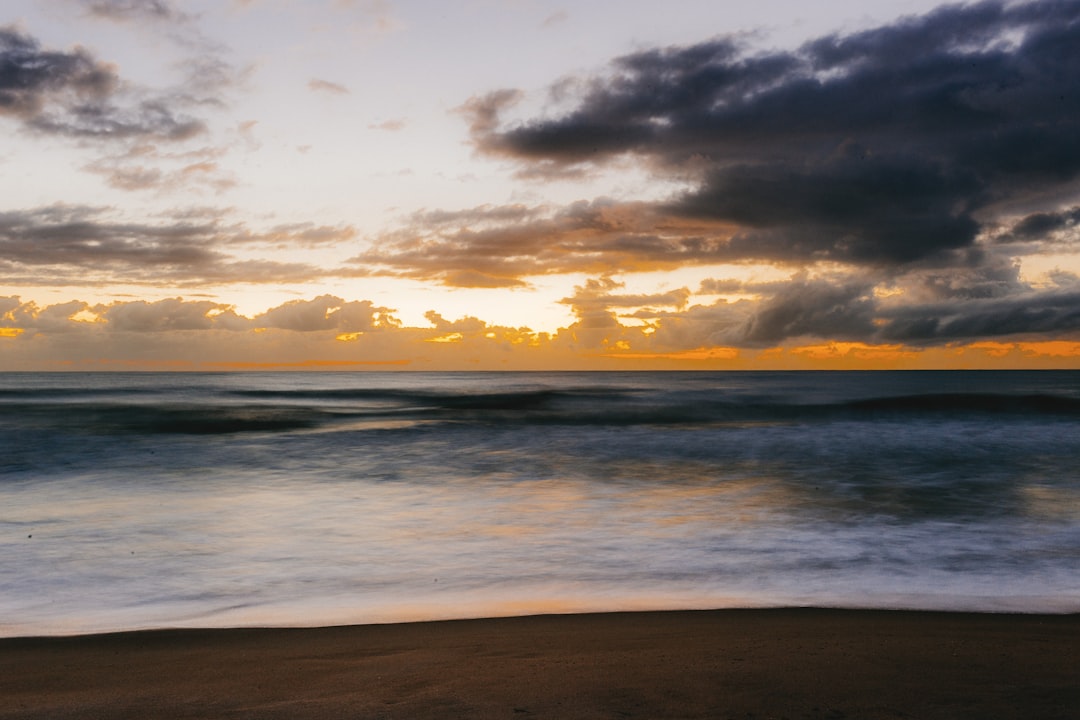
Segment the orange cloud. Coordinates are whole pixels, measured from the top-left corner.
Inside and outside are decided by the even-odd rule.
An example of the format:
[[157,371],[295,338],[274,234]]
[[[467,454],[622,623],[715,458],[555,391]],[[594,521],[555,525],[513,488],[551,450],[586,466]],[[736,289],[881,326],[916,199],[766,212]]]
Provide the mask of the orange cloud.
[[735,360],[740,356],[740,352],[737,348],[727,347],[714,347],[710,348],[700,348],[692,350],[673,352],[660,352],[642,353],[638,352],[610,353],[605,353],[598,355],[602,357],[630,360],[653,360],[726,361]]
[[426,342],[435,343],[454,343],[464,341],[464,335],[460,331],[425,339]]
[[731,223],[674,218],[645,203],[620,202],[602,198],[589,202],[576,202],[562,208],[523,205],[483,206],[461,211],[429,211],[413,213],[402,227],[378,237],[376,246],[348,260],[350,264],[376,269],[383,274],[435,281],[453,287],[506,287],[525,284],[523,278],[575,272],[600,273],[645,271],[714,263],[728,259],[727,245],[737,227]]
[[919,355],[915,350],[906,349],[900,345],[870,345],[859,342],[832,342],[824,344],[811,345],[793,348],[790,352],[817,360],[828,359],[855,359],[859,360],[890,361],[915,358]]
[[1005,357],[1014,353],[1018,353],[1031,357],[1045,357],[1080,358],[1080,342],[1070,341],[1039,341],[1037,342],[1019,342],[1015,343],[987,342],[974,343],[956,350],[960,353],[967,349],[980,350],[994,357]]
[[[0,298],[0,339],[9,339],[0,358],[0,370],[75,369],[103,368],[196,370],[349,369],[500,370],[601,369],[712,369],[717,370],[822,369],[1080,368],[1080,340],[1066,338],[1006,341],[990,340],[919,347],[896,342],[878,343],[801,335],[766,347],[724,341],[745,326],[751,302],[690,307],[685,288],[654,294],[621,293],[622,284],[607,277],[584,283],[568,301],[574,308],[578,321],[551,334],[493,324],[471,315],[451,320],[432,310],[426,313],[427,327],[407,327],[389,309],[367,301],[349,301],[330,295],[288,302],[249,318],[238,314],[231,306],[207,300],[120,301],[91,307],[81,300],[42,307],[15,297]],[[645,324],[624,325],[614,309],[642,308],[630,317]]]

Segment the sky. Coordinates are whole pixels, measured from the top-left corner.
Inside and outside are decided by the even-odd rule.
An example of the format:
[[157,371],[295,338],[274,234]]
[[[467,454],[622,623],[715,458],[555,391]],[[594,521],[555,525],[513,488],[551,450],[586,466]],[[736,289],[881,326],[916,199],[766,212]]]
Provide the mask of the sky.
[[0,18],[0,370],[122,370],[339,369],[343,370],[1080,368],[1080,0],[946,4],[924,0],[806,2],[466,0],[456,3],[364,0],[5,0]]

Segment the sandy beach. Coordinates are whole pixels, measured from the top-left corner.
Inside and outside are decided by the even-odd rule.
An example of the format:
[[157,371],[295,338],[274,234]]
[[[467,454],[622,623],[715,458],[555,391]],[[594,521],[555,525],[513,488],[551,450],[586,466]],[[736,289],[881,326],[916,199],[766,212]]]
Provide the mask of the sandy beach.
[[1076,718],[1080,714],[1080,615],[1055,616],[793,609],[569,615],[301,629],[167,630],[56,638],[0,639],[0,718],[516,718],[982,718]]

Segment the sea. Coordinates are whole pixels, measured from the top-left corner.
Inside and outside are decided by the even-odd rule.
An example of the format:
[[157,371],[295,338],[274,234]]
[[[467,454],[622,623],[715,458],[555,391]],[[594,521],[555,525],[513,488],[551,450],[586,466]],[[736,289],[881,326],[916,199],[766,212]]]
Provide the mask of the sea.
[[1063,613],[1080,612],[1080,372],[951,372],[101,373],[10,373],[0,376],[0,636],[57,635],[147,628],[327,625],[591,611],[797,606]]

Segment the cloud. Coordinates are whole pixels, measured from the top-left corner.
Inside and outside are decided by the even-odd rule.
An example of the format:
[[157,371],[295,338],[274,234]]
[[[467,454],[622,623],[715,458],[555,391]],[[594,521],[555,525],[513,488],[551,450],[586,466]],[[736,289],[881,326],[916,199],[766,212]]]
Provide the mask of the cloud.
[[74,0],[86,9],[88,13],[95,17],[116,21],[148,20],[170,20],[187,19],[187,15],[177,10],[171,3],[164,0]]
[[[67,137],[99,154],[82,168],[102,176],[111,187],[127,190],[193,188],[220,193],[236,184],[232,176],[207,155],[221,156],[233,147],[233,143],[190,150],[190,141],[211,136],[205,114],[226,108],[229,92],[243,86],[252,68],[237,68],[227,60],[227,49],[204,35],[197,25],[198,16],[179,11],[173,3],[160,0],[68,0],[85,10],[90,18],[122,23],[136,30],[151,32],[159,44],[162,37],[181,52],[181,59],[169,67],[179,80],[157,88],[144,87],[120,76],[118,68],[79,46],[66,50],[45,49],[36,38],[13,27],[0,28],[0,116],[16,121],[28,136]],[[203,154],[202,158],[184,159],[184,153]]]
[[333,276],[356,276],[364,273],[352,268],[321,268],[308,264],[273,260],[275,250],[328,247],[353,240],[356,231],[350,226],[322,226],[309,223],[280,225],[258,230],[239,224],[228,224],[223,212],[182,213],[158,223],[127,221],[116,217],[106,208],[82,206],[55,205],[28,210],[0,212],[0,282],[11,284],[69,285],[76,282],[101,285],[120,282],[156,285],[168,282],[191,286],[203,283],[263,283],[298,282]]
[[229,306],[207,301],[185,301],[180,298],[171,298],[155,302],[135,301],[95,306],[92,311],[105,323],[110,331],[125,332],[156,332],[178,330],[207,330],[213,328],[217,322],[217,318],[210,317],[210,312],[229,313],[235,318]]
[[402,118],[396,118],[377,123],[369,124],[368,129],[379,130],[394,132],[399,131],[405,128],[407,124],[406,120]]
[[204,147],[181,152],[171,152],[152,142],[132,143],[116,153],[104,155],[86,164],[82,169],[102,176],[108,185],[114,188],[127,191],[150,191],[165,192],[182,188],[193,190],[205,190],[217,194],[234,187],[237,183],[233,175],[222,167],[219,161],[225,153],[224,148]]
[[86,323],[79,323],[72,318],[89,307],[86,302],[79,301],[61,303],[41,308],[32,302],[22,303],[18,297],[0,298],[0,326],[49,333],[65,333],[84,326]]
[[349,94],[348,88],[340,84],[325,80],[313,78],[306,84],[310,90],[317,92],[324,92],[334,94]]
[[[718,38],[692,46],[648,49],[615,60],[607,72],[590,78],[564,78],[553,85],[548,113],[511,121],[525,96],[521,90],[503,89],[476,96],[458,107],[478,153],[513,162],[521,176],[542,180],[634,164],[679,190],[662,199],[591,199],[560,205],[506,205],[416,212],[351,261],[372,271],[471,287],[525,285],[531,277],[579,272],[595,276],[565,300],[578,318],[565,337],[580,345],[679,354],[710,347],[762,348],[799,342],[935,346],[988,338],[1071,337],[1077,332],[1077,289],[1065,273],[1059,285],[1034,285],[1020,276],[1020,255],[1075,253],[1080,235],[1076,190],[1080,177],[1080,98],[1071,81],[1080,71],[1080,2],[983,3],[947,7],[860,33],[821,37],[791,51],[757,51],[740,38]],[[699,293],[743,298],[696,305],[691,295],[623,296],[611,274],[765,261],[793,272],[787,281],[762,283],[717,278],[701,282]],[[629,317],[646,326],[623,324]]]
[[451,286],[504,287],[527,285],[523,277],[565,273],[631,272],[718,262],[735,259],[724,241],[705,235],[707,229],[720,233],[719,223],[703,223],[665,216],[648,203],[623,202],[602,198],[592,201],[582,201],[559,207],[521,205],[482,206],[462,211],[424,211],[412,214],[399,229],[380,235],[371,249],[351,258],[349,262],[407,277],[435,280]]
[[760,303],[743,329],[741,338],[732,338],[742,345],[775,345],[795,339],[817,338],[866,340],[875,334],[874,319],[875,304],[871,284],[823,279],[811,280],[801,274],[787,283],[777,292]]
[[63,334],[95,332],[133,332],[144,333],[180,330],[207,330],[231,325],[233,330],[251,326],[250,321],[239,318],[230,306],[208,301],[186,301],[177,297],[154,302],[140,301],[118,302],[93,306],[81,301],[72,301],[42,308],[32,302],[21,303],[18,298],[5,298],[8,304],[0,303],[0,323],[5,326],[22,328],[32,334]]
[[[508,88],[480,95],[458,107],[477,153],[511,163],[521,175],[539,181],[634,166],[675,191],[641,199],[596,197],[568,203],[510,204],[416,211],[338,267],[319,267],[286,254],[288,250],[346,248],[359,241],[353,226],[310,223],[253,227],[218,209],[133,220],[107,208],[62,205],[0,212],[0,285],[137,284],[194,287],[211,283],[299,283],[325,278],[385,274],[471,288],[528,288],[531,277],[573,273],[589,277],[561,302],[573,311],[576,322],[551,337],[490,327],[477,317],[449,320],[432,310],[429,328],[399,328],[389,308],[330,295],[293,301],[247,319],[213,300],[39,306],[0,301],[3,328],[26,329],[10,347],[36,337],[118,334],[174,338],[167,347],[187,352],[175,337],[186,333],[270,344],[286,355],[299,334],[335,359],[342,345],[367,353],[378,334],[383,359],[410,345],[436,342],[483,355],[493,334],[507,347],[536,342],[555,353],[596,347],[605,353],[693,357],[796,346],[943,348],[968,341],[1023,342],[1080,336],[1080,286],[1067,271],[1026,279],[1019,264],[1030,255],[1075,253],[1080,219],[1080,99],[1073,87],[1080,72],[1080,2],[1064,1],[955,5],[856,34],[824,36],[793,50],[757,50],[738,38],[717,38],[693,46],[647,49],[617,59],[601,74],[557,81],[544,114],[523,118],[525,92]],[[49,50],[20,30],[0,29],[0,116],[27,132],[98,141],[107,151],[84,166],[115,188],[163,192],[181,186],[217,193],[231,185],[222,149],[190,142],[207,131],[198,116],[221,106],[237,74],[216,49],[175,87],[153,90],[131,86],[115,68],[86,49]],[[174,2],[84,1],[81,5],[102,19],[198,33]],[[629,293],[615,274],[705,266],[699,287]],[[791,273],[786,281],[741,281],[738,264],[765,261]],[[312,78],[312,91],[341,92],[344,86]],[[385,120],[369,129],[398,131],[405,120]],[[376,2],[352,6],[384,15],[389,6]]]
[[595,347],[620,341],[622,325],[615,310],[641,308],[635,317],[653,318],[666,314],[655,309],[659,307],[684,308],[690,296],[690,290],[683,288],[662,293],[644,294],[633,294],[614,292],[626,286],[608,275],[600,278],[586,280],[584,285],[577,286],[573,295],[562,299],[561,303],[570,305],[577,320],[569,330],[576,340],[586,347]]
[[494,143],[494,138],[499,126],[501,112],[521,101],[525,95],[522,91],[513,89],[502,89],[477,97],[473,97],[455,110],[467,119],[471,135],[480,141],[478,144],[481,150],[490,152]]
[[917,269],[901,274],[836,274],[811,276],[803,271],[783,282],[743,283],[737,290],[757,296],[753,300],[730,304],[722,301],[713,306],[726,311],[738,305],[746,319],[723,335],[723,343],[743,347],[759,347],[815,340],[929,346],[991,338],[1032,339],[1073,336],[1080,328],[1080,288],[1062,276],[1062,284],[1050,290],[1037,289],[1020,278],[1016,264],[996,263],[957,269]]
[[333,246],[353,240],[357,235],[355,228],[349,225],[317,225],[311,222],[276,225],[260,233],[247,232],[243,236],[247,241],[280,248],[311,248]]
[[[470,315],[452,321],[434,310],[426,314],[430,327],[404,327],[389,308],[364,300],[347,300],[331,295],[287,302],[252,317],[241,316],[228,304],[207,300],[118,301],[91,306],[79,300],[42,307],[13,297],[0,297],[0,365],[5,369],[155,367],[164,362],[193,369],[406,365],[416,368],[467,368],[638,367],[637,363],[662,363],[662,367],[895,367],[962,367],[971,363],[1039,367],[1078,366],[1080,342],[1039,337],[1046,329],[1077,328],[1080,323],[1080,288],[1045,295],[969,301],[959,305],[886,308],[873,292],[839,278],[799,276],[754,300],[689,305],[686,290],[639,295],[620,292],[622,283],[609,277],[595,278],[578,287],[570,299],[579,321],[553,334],[492,325]],[[644,325],[624,326],[610,309],[628,309],[647,302],[632,317],[648,320]],[[907,325],[908,318],[930,317],[940,311],[937,325]]]
[[972,247],[1006,202],[1013,207],[1039,204],[1051,192],[1067,188],[1080,174],[1080,100],[1071,81],[1080,70],[1080,3],[1073,2],[987,3],[943,7],[931,13],[851,35],[827,35],[792,51],[754,52],[738,39],[722,38],[691,46],[641,51],[615,60],[609,73],[577,84],[583,90],[565,114],[510,124],[502,121],[507,109],[523,96],[519,90],[501,90],[469,100],[462,109],[479,152],[516,161],[532,175],[599,166],[627,157],[639,161],[659,177],[685,182],[690,188],[652,209],[657,214],[721,225],[703,240],[715,244],[715,255],[738,259],[801,262],[829,261],[874,266],[894,266],[929,260],[949,262],[956,252]]
[[886,321],[878,334],[885,340],[917,344],[938,344],[951,341],[1017,337],[1025,338],[1074,336],[1080,329],[1080,291],[1072,289],[1067,291],[1031,292],[1020,295],[997,298],[981,298],[958,302],[897,308],[883,314]]
[[180,297],[151,301],[120,301],[92,306],[80,300],[41,308],[32,302],[22,303],[18,297],[0,297],[0,327],[18,327],[34,333],[63,333],[94,330],[103,332],[146,333],[223,330],[234,332],[275,329],[304,333],[324,331],[358,333],[398,327],[400,323],[389,308],[378,306],[369,301],[346,301],[330,294],[307,300],[290,301],[250,318],[238,315],[233,306],[208,300],[186,300]]
[[3,263],[7,266],[68,266],[72,269],[117,266],[147,267],[208,265],[222,259],[222,255],[213,249],[213,226],[184,223],[165,226],[100,221],[103,210],[79,206],[58,205],[26,212],[0,212],[0,245],[3,249]]
[[576,287],[574,295],[559,301],[573,307],[576,314],[580,315],[588,312],[589,307],[613,308],[636,308],[658,306],[673,306],[679,308],[685,307],[691,293],[686,287],[661,293],[641,294],[614,293],[613,290],[625,287],[625,283],[617,281],[610,277],[606,276],[601,278],[587,280],[585,285]]
[[42,114],[47,103],[55,97],[67,95],[74,100],[96,101],[116,91],[118,81],[114,68],[94,59],[85,49],[77,48],[68,53],[42,50],[35,39],[11,27],[0,28],[0,111],[30,121]]
[[[1048,291],[1037,290],[1013,277],[974,272],[949,279],[939,274],[918,272],[886,282],[878,278],[854,278],[847,276],[809,278],[801,274],[765,293],[756,301],[738,303],[746,319],[736,327],[728,326],[722,343],[748,348],[817,340],[931,346],[993,338],[1018,338],[1024,340],[1075,336],[1080,329],[1080,288],[1071,284]],[[722,301],[713,307],[726,311],[734,306]]]
[[[166,299],[155,301],[120,301],[90,306],[80,300],[43,307],[16,297],[0,297],[0,364],[4,369],[139,368],[171,367],[182,369],[334,368],[343,369],[428,363],[434,347],[459,367],[470,367],[480,357],[491,359],[494,353],[502,355],[512,346],[525,346],[534,336],[527,331],[490,326],[471,317],[449,322],[439,317],[441,328],[403,328],[390,309],[365,300],[347,300],[327,295],[286,303],[250,318],[238,315],[230,305],[207,300]],[[460,340],[433,345],[432,340],[445,336],[445,328],[461,330]]]
[[40,133],[73,137],[112,140],[143,138],[171,141],[186,140],[206,130],[203,123],[172,108],[167,98],[136,97],[124,87],[114,67],[94,58],[86,49],[76,47],[70,52],[43,50],[36,39],[9,27],[0,29],[0,114],[18,119],[26,129]]
[[720,279],[716,278],[708,278],[701,281],[699,288],[699,293],[707,295],[720,294],[738,293],[743,291],[746,284],[741,280],[729,278]]
[[[712,347],[759,349],[837,342],[913,348],[923,348],[996,339],[1027,341],[1076,337],[1080,330],[1080,282],[1069,272],[1057,276],[1059,283],[1051,290],[1039,290],[1020,279],[1015,264],[945,272],[935,269],[918,269],[902,274],[797,273],[786,280],[759,283],[733,280],[703,281],[701,291],[708,294],[739,293],[743,298],[733,302],[723,298],[708,305],[692,303],[693,294],[686,288],[653,294],[629,294],[618,292],[625,284],[609,276],[590,279],[561,302],[572,307],[577,321],[565,330],[583,347],[611,347],[670,354]],[[645,325],[623,323],[629,317]]]
[[676,182],[687,188],[661,201],[595,200],[558,206],[476,208],[443,218],[435,211],[413,215],[354,261],[402,275],[455,284],[502,286],[525,283],[530,275],[576,272],[597,273],[751,261],[802,267],[825,263],[864,268],[968,267],[978,255],[993,263],[1001,253],[1035,253],[1077,244],[1075,208],[1058,206],[1062,198],[1075,200],[1075,184],[1080,176],[1080,100],[1070,82],[1080,65],[1080,2],[1013,5],[986,3],[949,7],[853,35],[823,37],[792,51],[752,52],[741,40],[722,38],[692,46],[645,50],[616,60],[607,75],[557,85],[563,95],[578,94],[567,113],[510,124],[503,118],[525,95],[508,88],[474,97],[459,107],[478,152],[512,160],[530,177],[552,177],[634,159],[661,180]]
[[564,24],[569,18],[569,14],[564,10],[559,10],[545,17],[540,27],[549,28]]
[[347,302],[341,298],[330,295],[323,295],[309,301],[301,300],[291,301],[269,310],[253,319],[257,326],[304,332],[311,332],[333,330],[345,333],[365,332],[382,327],[391,327],[401,324],[392,316],[393,310],[385,307],[378,307],[369,301],[357,301]]
[[1023,252],[1024,245],[1033,246],[1029,251],[1036,251],[1046,245],[1075,245],[1080,238],[1080,205],[1058,211],[1032,213],[1023,217],[1009,228],[995,237],[997,242],[1009,245],[1009,252]]

